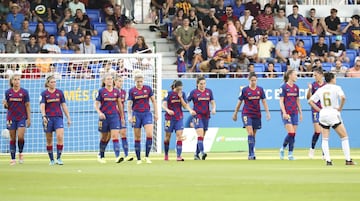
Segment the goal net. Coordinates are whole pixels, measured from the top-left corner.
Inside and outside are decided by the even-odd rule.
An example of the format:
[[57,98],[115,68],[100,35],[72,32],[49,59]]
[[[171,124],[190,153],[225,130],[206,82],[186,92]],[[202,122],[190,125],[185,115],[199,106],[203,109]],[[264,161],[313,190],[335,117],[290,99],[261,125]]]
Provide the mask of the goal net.
[[[65,128],[64,141],[64,152],[97,152],[99,147],[98,116],[94,108],[94,103],[96,94],[101,85],[101,76],[110,72],[115,76],[122,76],[124,79],[123,89],[128,93],[129,89],[135,85],[132,73],[133,69],[141,69],[144,75],[144,84],[152,87],[157,101],[158,107],[159,120],[154,123],[153,142],[152,152],[161,152],[161,77],[161,56],[158,54],[96,54],[92,55],[76,54],[56,55],[58,54],[0,54],[0,80],[1,86],[0,93],[3,98],[5,92],[9,87],[9,83],[8,78],[13,74],[21,74],[22,78],[21,82],[21,86],[29,91],[31,107],[31,115],[32,123],[31,127],[27,129],[25,136],[25,148],[24,152],[46,152],[46,145],[44,133],[42,127],[42,119],[40,111],[39,96],[44,89],[45,78],[50,75],[54,75],[57,80],[57,88],[63,90],[72,121],[72,126],[66,127],[66,118],[64,115],[64,124]],[[0,153],[8,152],[9,142],[6,127],[6,111],[2,106],[0,110],[1,119],[0,126],[1,131],[0,142]],[[133,130],[129,122],[127,122],[127,135],[130,151],[134,151],[134,141]],[[142,131],[142,150],[144,150],[145,136]],[[112,150],[111,141],[108,147],[108,151]],[[125,101],[125,109],[127,113],[127,105]]]

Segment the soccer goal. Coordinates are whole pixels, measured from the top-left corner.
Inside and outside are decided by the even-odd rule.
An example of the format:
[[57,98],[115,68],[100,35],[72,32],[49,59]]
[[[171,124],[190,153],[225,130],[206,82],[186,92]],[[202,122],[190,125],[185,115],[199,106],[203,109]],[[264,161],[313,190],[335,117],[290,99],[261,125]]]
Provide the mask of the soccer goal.
[[[27,129],[25,137],[25,148],[24,152],[46,152],[45,145],[45,137],[42,128],[42,119],[40,111],[39,96],[44,89],[45,78],[50,75],[54,75],[57,79],[57,88],[63,90],[72,120],[72,124],[69,128],[65,127],[64,144],[64,151],[77,153],[80,152],[96,152],[99,148],[98,116],[94,108],[94,103],[96,94],[101,84],[101,76],[106,73],[111,73],[115,76],[122,76],[124,79],[123,89],[127,91],[135,85],[132,73],[133,69],[141,69],[145,77],[144,84],[152,87],[158,104],[158,112],[159,120],[154,124],[153,143],[152,151],[161,153],[161,115],[161,67],[162,61],[161,55],[157,54],[97,54],[91,55],[77,54],[0,54],[0,67],[1,77],[0,81],[1,85],[0,93],[3,98],[5,90],[9,88],[9,84],[8,77],[15,73],[22,75],[21,86],[29,91],[32,114],[32,123],[31,127]],[[133,130],[129,122],[127,122],[127,134],[130,151],[134,151],[134,145]],[[0,152],[8,152],[8,141],[6,133],[2,132],[0,143]],[[0,128],[3,131],[6,129],[6,110],[1,106],[0,113],[1,117]],[[145,136],[143,133],[142,148],[144,151]],[[66,125],[66,118],[64,115],[64,125]],[[113,146],[108,146],[109,151]],[[125,110],[127,110],[127,106],[125,102]]]

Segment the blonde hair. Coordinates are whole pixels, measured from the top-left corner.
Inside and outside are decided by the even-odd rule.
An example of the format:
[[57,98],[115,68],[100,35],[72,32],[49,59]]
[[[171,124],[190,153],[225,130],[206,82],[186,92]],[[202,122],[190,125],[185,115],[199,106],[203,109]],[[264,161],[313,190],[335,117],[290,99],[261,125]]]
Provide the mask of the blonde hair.
[[133,72],[133,76],[134,80],[138,79],[139,78],[144,78],[143,72],[139,69],[135,69]]
[[15,78],[16,77],[20,77],[20,75],[18,74],[14,74],[12,75],[11,75],[9,79],[9,83],[10,87],[13,87],[13,83],[12,83]]
[[[101,79],[101,87],[105,87],[105,79],[108,77],[112,77],[114,79],[112,74],[108,73],[106,75],[105,73]],[[113,84],[114,86],[114,81]]]
[[45,83],[45,88],[47,88],[49,83],[52,79],[56,79],[54,75],[51,75],[47,77]]

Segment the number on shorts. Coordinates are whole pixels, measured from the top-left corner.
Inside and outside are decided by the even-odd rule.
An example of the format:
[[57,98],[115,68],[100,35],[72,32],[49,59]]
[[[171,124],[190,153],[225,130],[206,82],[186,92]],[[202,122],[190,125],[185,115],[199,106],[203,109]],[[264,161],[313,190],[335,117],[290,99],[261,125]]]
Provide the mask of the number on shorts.
[[170,120],[166,120],[168,121],[165,121],[165,127],[170,127],[171,120],[170,122]]
[[248,120],[247,116],[243,116],[243,120],[246,125],[248,121]]
[[316,122],[317,120],[317,113],[315,111],[313,114],[313,118]]
[[331,104],[330,93],[329,92],[325,92],[323,95],[323,100],[324,106],[326,106],[327,107],[333,105]]

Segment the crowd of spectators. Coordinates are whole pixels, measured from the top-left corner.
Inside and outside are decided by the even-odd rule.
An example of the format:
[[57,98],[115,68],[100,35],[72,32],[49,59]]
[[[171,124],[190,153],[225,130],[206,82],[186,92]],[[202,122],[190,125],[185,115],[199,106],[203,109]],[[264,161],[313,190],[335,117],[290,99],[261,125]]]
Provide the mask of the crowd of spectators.
[[[241,0],[216,0],[212,1],[200,0],[194,4],[189,0],[153,0],[153,5],[162,11],[164,23],[172,28],[172,32],[167,34],[175,41],[180,53],[184,54],[184,62],[176,62],[186,68],[177,68],[183,71],[178,73],[182,76],[184,72],[200,72],[205,75],[210,72],[215,73],[217,77],[242,77],[253,70],[261,74],[265,77],[273,77],[268,72],[284,72],[289,69],[294,69],[304,76],[310,76],[314,68],[322,67],[324,71],[330,71],[339,72],[336,67],[336,63],[341,63],[341,73],[349,77],[351,71],[356,68],[360,44],[360,16],[356,14],[342,23],[337,15],[337,8],[329,9],[329,16],[322,18],[316,17],[316,9],[312,8],[308,13],[299,13],[299,5],[294,4],[290,13],[285,13],[285,8],[280,6],[277,0],[271,0],[263,6],[256,0],[249,1]],[[234,72],[238,72],[243,75],[238,75]],[[355,71],[354,75],[360,77]],[[182,56],[178,53],[178,59]],[[347,71],[343,73],[345,67]]]

